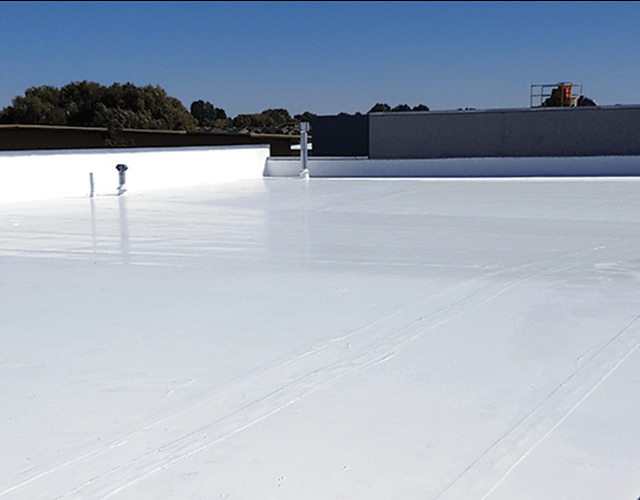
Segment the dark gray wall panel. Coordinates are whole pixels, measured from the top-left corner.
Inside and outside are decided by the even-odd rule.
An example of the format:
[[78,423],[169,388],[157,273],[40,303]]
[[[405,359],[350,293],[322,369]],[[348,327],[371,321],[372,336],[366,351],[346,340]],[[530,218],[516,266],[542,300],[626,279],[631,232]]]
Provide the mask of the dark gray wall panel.
[[550,108],[446,112],[374,113],[369,115],[369,154],[372,159],[496,157],[640,155],[640,106],[616,106],[612,107]]

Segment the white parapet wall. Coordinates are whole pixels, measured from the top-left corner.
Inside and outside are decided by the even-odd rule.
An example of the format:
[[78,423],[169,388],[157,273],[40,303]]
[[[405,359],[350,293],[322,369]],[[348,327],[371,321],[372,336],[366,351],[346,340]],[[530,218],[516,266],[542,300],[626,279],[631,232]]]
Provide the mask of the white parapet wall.
[[[537,157],[515,158],[474,158],[373,160],[363,157],[323,157],[309,158],[307,164],[310,177],[376,177],[380,178],[399,177],[549,177],[592,176],[640,176],[640,156],[595,156],[593,157]],[[298,176],[301,170],[301,161],[295,158],[267,158],[264,174],[267,177],[289,177]]]
[[254,146],[194,147],[171,148],[75,150],[0,152],[0,202],[19,201],[73,197],[88,197],[91,193],[91,177],[93,181],[94,196],[118,194],[119,176],[116,165],[121,164],[127,165],[125,189],[130,193],[212,184],[247,179],[258,179],[262,177],[269,151],[269,145]]

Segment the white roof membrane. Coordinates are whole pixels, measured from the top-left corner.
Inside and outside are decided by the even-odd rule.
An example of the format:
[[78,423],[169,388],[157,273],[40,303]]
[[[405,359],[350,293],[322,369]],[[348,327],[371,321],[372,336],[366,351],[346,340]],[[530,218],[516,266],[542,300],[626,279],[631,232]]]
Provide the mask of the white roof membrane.
[[634,178],[434,180],[418,179],[312,179],[243,179],[223,184],[107,196],[4,203],[0,220],[0,338],[0,499],[169,499],[232,498],[411,500],[579,498],[583,500],[637,499],[640,494],[640,445],[638,384],[640,377],[640,183]]

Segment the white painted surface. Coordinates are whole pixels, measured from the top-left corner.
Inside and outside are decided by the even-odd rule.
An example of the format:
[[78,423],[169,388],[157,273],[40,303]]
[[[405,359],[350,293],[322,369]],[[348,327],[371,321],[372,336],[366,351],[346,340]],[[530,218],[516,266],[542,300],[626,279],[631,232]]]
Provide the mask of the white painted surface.
[[[469,178],[480,177],[599,176],[640,176],[640,157],[636,156],[610,157],[565,157],[543,158],[466,158],[415,160],[372,160],[365,157],[309,157],[308,162],[309,177],[375,177],[379,178],[400,177],[465,177]],[[300,173],[300,158],[267,158],[265,177],[295,177]]]
[[129,168],[126,173],[126,190],[140,192],[162,189],[170,189],[247,179],[261,178],[269,151],[269,146],[235,146],[227,147],[161,148],[26,152],[0,152],[0,202],[34,200],[70,197],[88,197],[91,191],[90,174],[93,172],[95,195],[110,195],[118,193],[118,173],[115,168],[117,164],[126,164]]
[[282,499],[445,500],[636,499],[640,493],[640,444],[638,383],[640,379],[640,182],[636,179],[474,180],[334,180],[248,179],[211,186],[113,196],[4,204],[0,213],[0,499]]

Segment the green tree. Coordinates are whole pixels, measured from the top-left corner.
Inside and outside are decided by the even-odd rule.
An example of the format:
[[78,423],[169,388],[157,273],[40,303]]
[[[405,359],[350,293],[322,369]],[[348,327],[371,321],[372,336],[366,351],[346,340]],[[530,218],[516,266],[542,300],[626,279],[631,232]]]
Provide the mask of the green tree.
[[256,114],[241,114],[236,116],[231,122],[233,127],[240,130],[245,129],[253,132],[262,133],[282,133],[285,127],[295,128],[295,121],[287,110],[282,108],[278,109],[268,109]]
[[248,129],[254,126],[255,120],[252,118],[256,115],[246,114],[238,114],[232,121],[232,126],[237,129]]
[[293,119],[297,122],[311,122],[312,118],[316,115],[308,111],[306,111],[301,114],[295,115]]
[[63,109],[59,108],[58,103],[60,95],[59,89],[51,86],[44,86],[40,87],[34,87],[27,89],[24,96],[15,97],[12,101],[12,106],[3,109],[2,116],[2,123],[48,124],[61,125],[66,125],[66,115]]
[[392,110],[390,106],[388,104],[384,103],[377,103],[370,109],[368,113],[377,112],[388,112]]
[[292,118],[289,112],[285,109],[280,108],[278,109],[269,109],[262,111],[261,115],[263,115],[267,118],[267,122],[272,126],[279,126],[292,121]]
[[394,112],[407,111],[411,111],[411,107],[406,104],[396,105],[392,110]]
[[94,82],[83,81],[70,83],[59,89],[50,86],[34,87],[27,90],[24,97],[18,96],[12,100],[12,105],[3,110],[0,119],[1,123],[33,124],[106,127],[115,130],[121,130],[125,128],[140,129],[176,130],[196,131],[198,123],[177,98],[168,96],[160,86],[137,87],[131,83],[122,84],[116,83],[106,87]]
[[224,109],[216,108],[208,101],[199,100],[192,102],[190,109],[190,114],[197,120],[200,127],[215,127],[224,128],[226,125],[227,116]]
[[377,112],[383,112],[416,111],[429,111],[428,107],[422,104],[420,104],[412,108],[406,104],[402,104],[398,105],[393,108],[385,103],[378,103],[370,109],[368,113]]

